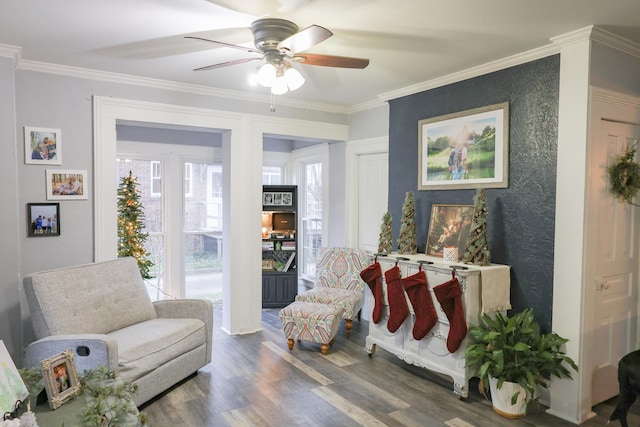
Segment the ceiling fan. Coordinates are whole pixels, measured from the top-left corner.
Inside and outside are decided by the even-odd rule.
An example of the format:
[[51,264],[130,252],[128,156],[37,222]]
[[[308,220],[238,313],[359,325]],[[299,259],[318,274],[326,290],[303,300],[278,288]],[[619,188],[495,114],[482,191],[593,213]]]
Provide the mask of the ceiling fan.
[[255,48],[251,48],[193,36],[185,37],[211,43],[221,46],[242,50],[259,56],[240,59],[197,68],[193,71],[204,71],[265,59],[265,64],[260,67],[258,73],[258,82],[264,86],[270,87],[273,94],[282,94],[298,88],[304,83],[304,79],[300,73],[292,67],[288,61],[309,65],[345,68],[362,69],[366,68],[369,63],[368,59],[330,55],[307,53],[305,51],[331,37],[334,33],[323,27],[314,24],[302,30],[294,23],[288,20],[273,18],[255,20],[251,25]]

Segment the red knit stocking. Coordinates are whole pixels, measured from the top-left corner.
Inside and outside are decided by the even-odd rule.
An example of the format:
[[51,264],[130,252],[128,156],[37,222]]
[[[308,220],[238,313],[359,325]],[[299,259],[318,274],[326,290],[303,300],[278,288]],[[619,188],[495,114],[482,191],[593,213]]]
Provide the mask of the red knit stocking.
[[467,327],[464,314],[464,310],[461,297],[462,291],[459,282],[454,273],[452,273],[452,279],[440,285],[434,287],[434,293],[449,321],[450,327],[446,344],[448,350],[452,353],[458,349],[467,332]]
[[374,298],[374,306],[372,314],[372,321],[377,324],[381,320],[382,314],[383,298],[382,285],[381,281],[382,275],[380,264],[376,261],[374,263],[359,273],[363,281],[365,281],[371,290]]
[[387,324],[388,330],[393,333],[400,327],[408,315],[409,311],[404,292],[401,279],[400,271],[399,267],[395,266],[385,272],[385,278],[387,285],[387,291],[389,306],[389,318]]
[[415,321],[413,329],[413,339],[420,340],[425,337],[435,324],[437,320],[437,315],[428,288],[427,278],[424,271],[420,270],[419,272],[411,276],[402,279],[402,283],[412,305],[415,316]]

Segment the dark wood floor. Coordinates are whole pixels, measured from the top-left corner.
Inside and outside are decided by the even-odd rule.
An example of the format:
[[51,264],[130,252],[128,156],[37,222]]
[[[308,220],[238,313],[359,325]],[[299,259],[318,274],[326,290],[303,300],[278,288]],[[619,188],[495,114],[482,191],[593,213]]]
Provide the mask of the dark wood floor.
[[[494,413],[489,402],[479,394],[472,384],[470,397],[462,401],[453,394],[450,381],[422,369],[408,365],[384,350],[378,349],[372,358],[363,349],[368,327],[367,322],[354,321],[351,337],[346,339],[343,324],[328,356],[322,356],[317,344],[300,342],[290,352],[282,332],[277,309],[263,311],[263,331],[250,335],[230,336],[220,330],[221,311],[216,308],[214,324],[213,361],[196,375],[180,384],[142,408],[152,427],[175,426],[204,427],[211,426],[328,426],[513,427],[523,426],[552,427],[572,426],[572,424],[547,414],[541,406],[530,406],[526,418],[517,420],[503,418]],[[615,399],[594,407],[597,416],[582,425],[588,427],[605,426],[615,403]],[[640,411],[634,405],[634,413],[629,416],[630,426],[640,426]]]

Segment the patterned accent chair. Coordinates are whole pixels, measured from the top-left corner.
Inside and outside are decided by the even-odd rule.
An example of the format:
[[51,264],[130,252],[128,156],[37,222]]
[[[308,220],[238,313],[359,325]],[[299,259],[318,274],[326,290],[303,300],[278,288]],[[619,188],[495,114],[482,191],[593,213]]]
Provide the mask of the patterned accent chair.
[[365,250],[346,248],[331,248],[323,247],[319,249],[316,267],[316,280],[313,288],[296,296],[296,301],[304,301],[331,305],[342,309],[345,322],[346,335],[349,336],[352,326],[352,320],[357,315],[360,320],[360,311],[364,304],[366,283],[360,278],[360,272],[367,267],[368,257],[372,254]]

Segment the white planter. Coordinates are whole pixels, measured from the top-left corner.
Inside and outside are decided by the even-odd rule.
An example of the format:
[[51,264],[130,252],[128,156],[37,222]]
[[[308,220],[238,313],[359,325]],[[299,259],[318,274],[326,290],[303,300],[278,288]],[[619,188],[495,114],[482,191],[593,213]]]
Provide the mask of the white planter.
[[[492,406],[495,412],[504,417],[511,418],[521,418],[526,415],[527,403],[527,394],[526,390],[516,383],[507,382],[505,381],[500,389],[497,388],[497,384],[498,380],[490,376],[489,379],[490,389],[492,401]],[[520,392],[515,404],[511,404],[512,396],[518,391]]]

